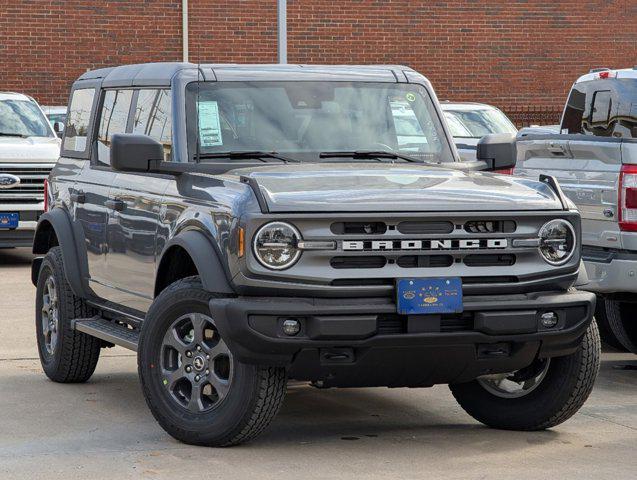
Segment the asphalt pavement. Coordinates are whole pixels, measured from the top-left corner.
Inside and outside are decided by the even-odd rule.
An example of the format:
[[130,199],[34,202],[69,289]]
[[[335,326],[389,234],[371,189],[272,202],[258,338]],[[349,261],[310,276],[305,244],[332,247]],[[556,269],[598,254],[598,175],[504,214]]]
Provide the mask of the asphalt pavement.
[[118,348],[104,350],[95,374],[86,385],[63,385],[50,382],[40,369],[34,334],[34,288],[30,281],[30,255],[27,249],[0,250],[0,479],[83,479],[176,478],[271,479],[480,479],[637,479],[637,355],[604,352],[601,372],[591,397],[578,414],[553,430],[542,432],[509,432],[485,428],[463,412],[444,385],[426,389],[342,389],[318,390],[302,384],[290,385],[283,409],[265,434],[249,444],[227,449],[193,447],[179,443],[163,432],[147,409],[140,390],[134,353]]

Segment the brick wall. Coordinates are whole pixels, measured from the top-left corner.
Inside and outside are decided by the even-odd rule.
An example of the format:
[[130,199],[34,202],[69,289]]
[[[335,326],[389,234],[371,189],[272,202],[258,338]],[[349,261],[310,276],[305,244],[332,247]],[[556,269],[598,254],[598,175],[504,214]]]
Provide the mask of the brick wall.
[[[556,1],[504,0],[435,1],[397,0],[288,0],[288,61],[308,63],[396,63],[408,65],[429,76],[441,99],[481,101],[498,105],[521,122],[556,121],[571,83],[580,74],[595,66],[631,66],[637,63],[637,0]],[[32,94],[43,104],[65,103],[70,83],[85,70],[115,64],[181,59],[181,0],[2,0],[0,7],[0,90],[15,90]],[[190,52],[192,61],[237,62],[276,62],[276,0],[190,0]]]

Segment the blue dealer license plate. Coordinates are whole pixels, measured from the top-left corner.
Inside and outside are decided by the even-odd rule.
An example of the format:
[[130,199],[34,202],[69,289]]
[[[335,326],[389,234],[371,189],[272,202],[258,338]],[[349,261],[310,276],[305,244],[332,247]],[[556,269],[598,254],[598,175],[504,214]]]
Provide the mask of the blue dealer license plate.
[[427,314],[458,313],[463,311],[462,288],[461,278],[455,277],[450,278],[415,278],[399,279],[397,283],[397,309],[399,314]]
[[0,229],[13,229],[18,227],[19,219],[19,213],[0,213]]

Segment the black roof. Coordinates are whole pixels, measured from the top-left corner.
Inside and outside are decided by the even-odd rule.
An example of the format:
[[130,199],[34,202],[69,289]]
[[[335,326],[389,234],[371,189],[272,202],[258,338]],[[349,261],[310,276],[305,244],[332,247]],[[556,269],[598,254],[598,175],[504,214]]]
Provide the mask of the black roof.
[[400,76],[404,77],[403,71],[413,71],[408,67],[397,65],[308,65],[286,64],[199,64],[174,62],[134,64],[99,69],[87,72],[80,76],[78,80],[102,79],[102,87],[131,86],[168,86],[175,75],[182,71],[189,70],[196,72],[198,67],[203,80],[263,80],[300,79],[333,80],[368,81],[372,80],[377,81],[394,82],[399,81]]

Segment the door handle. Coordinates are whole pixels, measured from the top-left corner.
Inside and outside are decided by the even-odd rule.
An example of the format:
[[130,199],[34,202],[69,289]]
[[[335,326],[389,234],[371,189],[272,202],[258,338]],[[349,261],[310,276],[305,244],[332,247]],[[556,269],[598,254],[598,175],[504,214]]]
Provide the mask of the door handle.
[[109,209],[117,211],[123,211],[125,207],[125,202],[119,199],[109,199],[105,201],[105,206]]
[[72,202],[76,203],[81,204],[85,203],[86,200],[85,193],[81,191],[79,191],[70,194],[70,198]]

